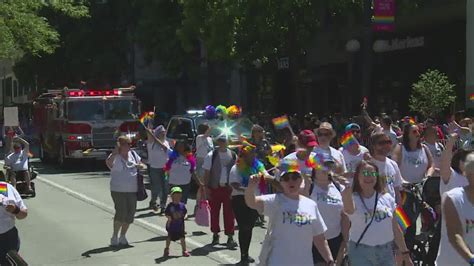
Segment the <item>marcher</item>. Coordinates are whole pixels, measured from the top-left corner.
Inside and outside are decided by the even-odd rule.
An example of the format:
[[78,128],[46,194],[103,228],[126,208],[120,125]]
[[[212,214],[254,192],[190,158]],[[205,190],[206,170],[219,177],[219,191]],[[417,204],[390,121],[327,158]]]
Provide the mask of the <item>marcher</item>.
[[16,136],[12,138],[13,144],[10,144],[11,150],[7,157],[5,159],[5,166],[8,167],[9,179],[12,185],[16,188],[16,176],[21,175],[23,176],[28,189],[28,193],[32,192],[31,181],[29,170],[29,154],[30,146],[28,142],[20,137]]
[[248,141],[254,145],[256,146],[257,152],[257,159],[263,163],[266,167],[270,167],[270,164],[267,159],[267,156],[271,155],[272,152],[270,143],[265,139],[265,132],[264,128],[259,125],[256,124],[252,126],[251,133],[251,137]]
[[314,152],[317,153],[324,153],[328,154],[333,157],[336,162],[336,169],[335,173],[339,175],[344,175],[347,171],[345,162],[344,157],[341,152],[334,148],[330,146],[331,141],[336,137],[336,133],[333,128],[331,124],[327,122],[323,122],[318,129],[314,130],[317,137],[319,145],[315,147]]
[[18,231],[15,225],[16,219],[21,220],[26,218],[28,214],[27,208],[17,190],[11,185],[5,182],[0,182],[0,265],[10,265],[6,258],[7,253],[12,250],[19,251],[20,247],[20,241]]
[[348,248],[348,254],[350,265],[357,266],[378,266],[382,265],[391,266],[395,266],[395,258],[393,250],[393,242],[395,242],[401,252],[404,265],[413,265],[410,256],[410,252],[406,246],[401,229],[394,218],[395,214],[396,204],[394,199],[390,194],[385,192],[384,182],[379,174],[379,170],[375,164],[364,160],[359,165],[356,170],[353,184],[346,187],[342,194],[344,206],[344,212],[348,215],[351,222],[350,233]]
[[168,235],[166,241],[166,246],[164,252],[164,257],[168,257],[170,253],[169,249],[171,241],[175,241],[179,240],[182,248],[182,255],[185,257],[189,257],[190,253],[187,251],[185,237],[185,218],[187,211],[185,204],[183,203],[181,199],[183,192],[181,187],[172,187],[170,192],[172,201],[166,207],[165,214],[167,218],[166,228]]
[[381,124],[382,129],[383,133],[387,135],[390,139],[392,142],[392,152],[398,143],[398,136],[396,132],[393,129],[392,123],[393,123],[391,118],[388,116],[386,115],[382,117]]
[[429,127],[424,130],[423,135],[424,142],[422,143],[429,149],[432,156],[433,162],[433,166],[434,170],[433,172],[433,176],[438,177],[439,177],[440,172],[439,174],[441,159],[441,155],[444,149],[445,149],[444,146],[441,142],[437,141],[437,132],[436,128],[432,127]]
[[453,149],[455,145],[459,138],[459,135],[456,133],[451,133],[448,137],[446,148],[443,152],[441,156],[440,169],[440,174],[441,178],[440,183],[440,192],[441,196],[446,192],[454,188],[467,186],[469,183],[467,178],[464,174],[464,166],[466,157],[473,151],[469,151],[462,149],[458,149],[453,155]]
[[[260,175],[255,175],[251,176],[248,187],[245,191],[245,201],[248,206],[268,216],[271,227],[271,232],[269,242],[271,249],[265,261],[259,262],[263,265],[313,265],[313,260],[311,254],[311,248],[313,243],[321,254],[327,265],[335,265],[330,249],[324,235],[327,228],[315,202],[307,197],[300,195],[300,188],[302,181],[301,171],[298,168],[298,162],[289,160],[283,160],[280,164],[280,175],[279,179],[284,193],[255,196],[256,189],[260,179]],[[268,247],[262,246],[264,252]]]
[[[110,186],[111,194],[114,204],[115,210],[112,239],[110,240],[111,246],[128,245],[128,241],[126,235],[130,225],[133,223],[137,204],[137,192],[138,188],[137,181],[138,169],[141,165],[141,159],[139,155],[130,149],[131,139],[125,136],[120,136],[117,141],[117,146],[107,159],[106,163],[111,172],[111,177]],[[120,231],[120,238],[117,237]]]
[[198,125],[198,135],[196,138],[196,150],[195,154],[196,160],[196,172],[199,178],[204,177],[204,169],[202,168],[204,161],[205,157],[207,156],[209,152],[213,151],[214,145],[212,138],[210,136],[211,131],[211,127],[206,123],[201,123],[203,124]]
[[209,153],[206,157],[202,166],[205,171],[204,178],[204,182],[207,187],[207,192],[211,209],[211,231],[213,234],[212,244],[215,245],[219,243],[220,222],[219,221],[221,206],[223,207],[224,225],[225,233],[228,237],[227,243],[227,247],[234,248],[236,244],[233,238],[234,232],[234,216],[231,199],[232,189],[230,185],[230,179],[229,175],[231,168],[235,165],[237,155],[228,148],[227,136],[222,135],[217,138],[217,149]]
[[474,155],[469,153],[464,164],[464,169],[468,182],[468,186],[454,188],[445,193],[443,201],[443,223],[439,253],[436,261],[436,265],[450,265],[455,266],[474,265]]
[[358,142],[346,147],[342,146],[339,150],[343,155],[345,164],[346,166],[347,172],[345,176],[350,179],[352,179],[353,175],[358,164],[364,159],[370,159],[370,153],[368,149],[360,144],[360,137],[361,139],[360,131],[360,127],[354,127],[356,126],[348,127],[354,125],[359,125],[355,124],[349,124],[346,132],[351,132]]
[[[168,159],[168,155],[171,150],[169,142],[166,139],[166,129],[161,125],[152,130],[147,130],[148,139],[147,144],[149,171],[151,187],[151,197],[149,206],[155,211],[157,211],[159,206],[161,209],[160,213],[163,213],[165,209],[168,193],[168,181],[165,175],[164,167]],[[156,202],[158,196],[160,199],[160,203],[158,206]]]

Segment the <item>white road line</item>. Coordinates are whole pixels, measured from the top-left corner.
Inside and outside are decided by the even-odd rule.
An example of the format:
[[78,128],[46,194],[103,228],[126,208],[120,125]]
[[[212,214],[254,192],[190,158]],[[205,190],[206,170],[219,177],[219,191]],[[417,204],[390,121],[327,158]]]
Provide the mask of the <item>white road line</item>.
[[[102,202],[96,200],[88,196],[83,194],[61,185],[48,179],[37,176],[36,179],[46,184],[62,191],[73,197],[78,199],[89,204],[97,207],[113,215],[115,211],[113,207],[106,204]],[[219,263],[230,264],[234,264],[239,263],[237,259],[224,253],[220,251],[214,251],[209,248],[205,248],[210,252],[207,256]],[[166,229],[162,227],[149,222],[143,219],[139,218],[140,219],[135,219],[134,223],[139,226],[153,232],[157,232],[163,235],[167,235]],[[206,245],[195,240],[194,239],[186,238],[186,242],[192,246],[199,248],[204,248]]]

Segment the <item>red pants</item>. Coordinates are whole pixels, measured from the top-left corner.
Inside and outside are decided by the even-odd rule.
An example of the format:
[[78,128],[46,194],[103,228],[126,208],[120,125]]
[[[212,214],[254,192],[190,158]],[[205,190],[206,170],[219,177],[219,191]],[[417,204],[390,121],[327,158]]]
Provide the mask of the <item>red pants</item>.
[[210,209],[211,217],[211,231],[214,233],[220,233],[220,225],[219,218],[221,206],[223,204],[224,225],[225,229],[225,235],[234,235],[234,215],[232,207],[231,196],[232,189],[228,187],[220,187],[218,188],[209,188],[210,196],[210,200],[209,200],[211,211]]

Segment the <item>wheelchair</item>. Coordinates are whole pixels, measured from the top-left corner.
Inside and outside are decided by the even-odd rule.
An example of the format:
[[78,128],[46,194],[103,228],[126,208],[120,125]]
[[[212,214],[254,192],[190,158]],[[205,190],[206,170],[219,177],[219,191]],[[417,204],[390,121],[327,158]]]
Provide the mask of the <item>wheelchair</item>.
[[[0,179],[4,179],[4,181],[11,183],[12,176],[13,177],[14,177],[16,181],[16,188],[19,193],[22,197],[35,197],[36,193],[35,184],[33,180],[37,178],[37,173],[34,169],[33,166],[29,165],[29,170],[27,171],[12,171],[10,167],[5,165],[4,167],[5,173],[1,172],[1,176]],[[28,190],[27,184],[25,180],[25,176],[28,171],[30,177],[30,181],[31,191]]]

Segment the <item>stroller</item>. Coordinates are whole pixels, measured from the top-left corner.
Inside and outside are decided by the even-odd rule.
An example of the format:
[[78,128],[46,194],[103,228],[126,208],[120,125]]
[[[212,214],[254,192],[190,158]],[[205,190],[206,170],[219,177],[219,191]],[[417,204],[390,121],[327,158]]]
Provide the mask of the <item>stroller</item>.
[[14,176],[16,180],[16,188],[19,193],[22,197],[35,197],[36,195],[35,184],[33,180],[37,178],[37,173],[31,165],[29,163],[29,169],[28,171],[30,178],[31,191],[28,191],[28,188],[25,179],[25,175],[26,171],[12,171],[10,167],[5,165],[4,168],[6,172],[7,173],[2,173],[4,172],[0,171],[0,180],[3,180],[2,179],[7,182],[11,182],[11,178],[14,174]]

